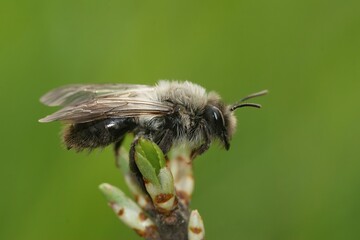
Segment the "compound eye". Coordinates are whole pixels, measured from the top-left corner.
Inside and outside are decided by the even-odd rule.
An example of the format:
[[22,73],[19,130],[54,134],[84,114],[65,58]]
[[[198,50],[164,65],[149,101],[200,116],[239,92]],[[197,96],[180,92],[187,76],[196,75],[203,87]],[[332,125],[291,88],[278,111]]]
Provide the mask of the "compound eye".
[[215,107],[213,107],[214,111],[213,113],[215,121],[222,125],[223,127],[225,124],[224,118],[223,116],[219,109]]
[[205,111],[205,117],[209,122],[213,124],[216,129],[224,127],[225,124],[224,119],[222,114],[218,108],[214,106],[209,106]]
[[228,150],[230,146],[225,123],[224,117],[222,113],[218,108],[214,106],[208,105],[205,110],[204,114],[204,118],[205,118],[209,126],[211,133],[215,136],[219,138],[223,144],[226,150]]
[[215,110],[213,113],[213,115],[216,122],[218,119],[218,114]]

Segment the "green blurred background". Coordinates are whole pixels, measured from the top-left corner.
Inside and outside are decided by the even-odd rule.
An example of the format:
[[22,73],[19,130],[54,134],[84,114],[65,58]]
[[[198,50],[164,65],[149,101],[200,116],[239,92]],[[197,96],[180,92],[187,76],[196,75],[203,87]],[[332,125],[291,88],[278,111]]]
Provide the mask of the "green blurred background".
[[37,99],[47,91],[61,85],[73,83],[103,83],[108,82],[153,84],[159,79],[191,80],[221,94],[226,102],[232,103],[247,94],[267,88],[271,94],[256,101],[264,105],[263,110],[243,109],[236,112],[239,124],[230,151],[226,152],[215,146],[195,162],[196,186],[192,207],[199,210],[204,219],[208,239],[260,239],[360,239],[360,106],[360,1],[288,1],[284,0],[266,1],[117,1],[113,0],[65,1],[28,1],[2,0],[0,4],[1,165],[0,170],[1,193],[0,202],[0,239],[141,239],[116,219],[97,187],[101,182],[108,182],[126,189],[123,179],[114,165],[111,148],[90,154],[67,151],[60,145],[59,134],[61,127],[59,123],[41,124],[36,120],[56,110],[41,105]]

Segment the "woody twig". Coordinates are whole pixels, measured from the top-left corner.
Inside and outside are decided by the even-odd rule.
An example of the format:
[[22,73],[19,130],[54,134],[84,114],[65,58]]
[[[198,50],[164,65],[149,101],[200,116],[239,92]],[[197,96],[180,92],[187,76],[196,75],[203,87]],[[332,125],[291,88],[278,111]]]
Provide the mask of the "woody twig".
[[169,154],[168,162],[158,146],[154,143],[145,139],[139,139],[135,148],[135,162],[141,173],[145,184],[145,190],[138,186],[138,183],[129,169],[129,161],[125,150],[122,148],[116,162],[123,174],[126,182],[130,190],[134,197],[134,201],[128,197],[120,190],[108,184],[104,184],[100,185],[100,189],[108,200],[109,204],[120,219],[129,227],[135,230],[136,233],[145,239],[150,240],[199,240],[204,239],[204,226],[201,218],[197,210],[191,211],[189,207],[194,186],[194,181],[192,169],[192,163],[190,159],[190,152],[185,147],[179,148]]

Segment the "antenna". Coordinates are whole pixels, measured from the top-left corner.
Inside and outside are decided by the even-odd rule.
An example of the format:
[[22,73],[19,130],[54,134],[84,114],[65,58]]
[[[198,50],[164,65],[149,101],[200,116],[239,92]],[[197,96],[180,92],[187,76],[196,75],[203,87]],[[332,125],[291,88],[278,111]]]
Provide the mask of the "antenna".
[[264,90],[259,92],[251,94],[243,98],[238,102],[234,104],[230,107],[230,111],[233,111],[237,109],[238,108],[246,107],[250,107],[261,108],[261,106],[260,104],[252,103],[244,103],[246,100],[261,96],[266,95],[268,92],[268,90]]

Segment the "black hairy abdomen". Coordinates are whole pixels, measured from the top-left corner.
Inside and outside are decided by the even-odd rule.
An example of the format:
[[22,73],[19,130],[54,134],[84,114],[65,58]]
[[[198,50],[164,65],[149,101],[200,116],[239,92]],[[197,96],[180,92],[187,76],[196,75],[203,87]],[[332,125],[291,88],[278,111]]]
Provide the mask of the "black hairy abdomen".
[[86,149],[91,149],[105,147],[111,144],[122,140],[127,132],[132,131],[136,126],[134,118],[113,118],[111,119],[105,119],[82,123],[73,124],[69,126],[65,129],[64,136],[64,143],[69,150],[73,148],[79,151]]

